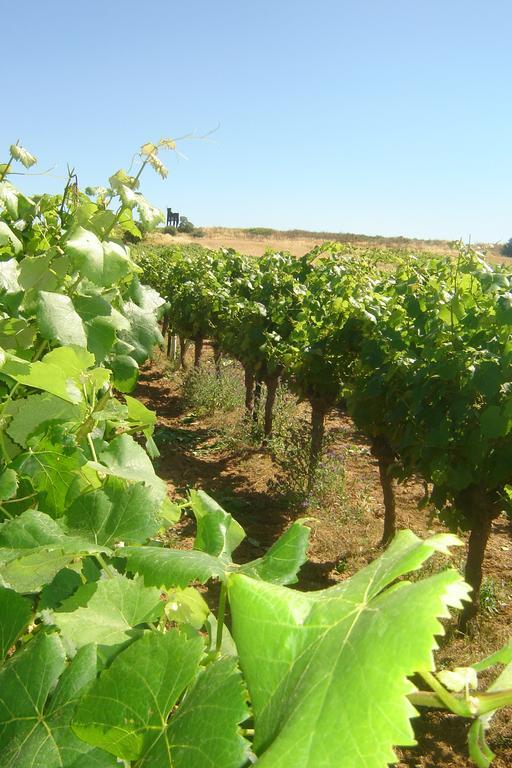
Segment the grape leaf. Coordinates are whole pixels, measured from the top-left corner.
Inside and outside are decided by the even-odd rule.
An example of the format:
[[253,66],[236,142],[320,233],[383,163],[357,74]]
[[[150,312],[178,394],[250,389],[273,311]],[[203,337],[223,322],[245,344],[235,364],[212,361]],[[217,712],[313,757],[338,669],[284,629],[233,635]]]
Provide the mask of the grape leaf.
[[115,284],[134,271],[135,267],[126,250],[122,245],[112,241],[103,241],[104,261],[104,265],[103,280],[105,285],[110,285]]
[[157,344],[163,343],[163,339],[153,311],[140,308],[131,300],[124,303],[124,314],[126,318],[130,323],[130,329],[120,332],[120,337],[131,345],[132,349],[131,356],[140,364],[144,362],[149,356]]
[[25,398],[9,402],[5,405],[3,413],[12,417],[6,430],[11,438],[21,446],[26,447],[28,438],[37,430],[49,422],[81,422],[81,408],[77,405],[69,403],[54,395],[47,393],[40,394],[32,394]]
[[16,259],[11,259],[6,261],[0,262],[0,306],[4,306],[9,314],[16,314],[18,308],[23,296],[23,290],[19,283],[19,267]]
[[167,601],[165,605],[165,613],[169,620],[175,623],[183,623],[188,624],[198,630],[204,625],[210,613],[210,608],[198,590],[192,587],[187,587],[183,589],[176,588],[172,589],[167,592]]
[[97,552],[108,552],[108,549],[97,546],[82,538],[66,535],[60,526],[49,516],[37,510],[27,510],[19,516],[0,525],[0,583],[19,592],[26,593],[37,592],[46,584],[50,583],[58,572],[76,559]]
[[[45,356],[44,360],[31,363],[11,354],[6,354],[3,366],[0,362],[0,372],[12,378],[21,384],[48,392],[71,403],[79,403],[83,401],[83,395],[81,390],[66,370],[48,360],[49,355]],[[67,351],[67,348],[60,351]]]
[[158,505],[154,502],[150,488],[143,483],[136,483],[128,486],[122,481],[112,476],[102,488],[79,496],[72,504],[63,520],[69,532],[83,536],[98,544],[109,546],[120,541],[136,544],[141,544],[157,532],[161,524],[158,514]]
[[45,290],[54,291],[58,284],[58,279],[54,273],[55,269],[49,269],[52,262],[52,253],[48,253],[40,256],[25,256],[20,264],[20,274],[19,281],[24,290],[28,292],[35,288],[39,290]]
[[144,450],[130,435],[122,434],[112,440],[108,447],[99,454],[100,463],[96,462],[89,462],[89,466],[98,471],[132,482],[144,482],[151,490],[152,499],[160,506],[166,495],[166,485],[155,473],[152,463]]
[[18,215],[18,196],[19,194],[15,187],[7,181],[5,180],[0,183],[0,200],[5,206],[11,217],[15,219]]
[[45,436],[38,444],[16,458],[13,464],[20,476],[28,478],[39,494],[39,505],[42,510],[53,517],[61,517],[66,508],[70,489],[74,481],[81,479],[85,487],[88,483],[88,478],[82,470],[86,465],[86,460],[82,450],[74,447],[66,448],[61,442],[54,442]]
[[64,247],[66,254],[70,256],[75,267],[82,275],[98,285],[103,285],[104,254],[102,244],[96,235],[92,232],[87,230],[81,226],[76,226],[69,235]]
[[87,347],[87,339],[82,319],[76,311],[70,298],[64,294],[40,291],[37,312],[37,318],[40,332],[42,337],[50,341],[56,341],[63,345],[75,345],[81,347]]
[[239,575],[230,576],[229,593],[234,635],[254,709],[255,727],[254,747],[262,768],[339,768],[383,768],[396,760],[392,746],[415,744],[410,721],[415,712],[405,696],[415,688],[406,678],[417,672],[433,669],[434,638],[445,631],[436,617],[448,617],[448,607],[462,607],[461,600],[467,600],[469,589],[457,572],[449,570],[415,583],[402,581],[393,585],[396,579],[421,565],[435,551],[446,551],[447,545],[454,543],[454,536],[440,535],[422,543],[413,533],[402,531],[381,557],[351,578],[332,588],[306,594]]
[[78,382],[82,380],[83,376],[88,369],[94,366],[94,356],[84,348],[70,347],[61,347],[52,350],[44,356],[42,362],[46,364],[50,364],[60,368],[71,378]]
[[104,360],[111,351],[116,339],[116,333],[108,317],[99,316],[86,324],[87,342],[87,348],[94,354],[96,363],[99,364]]
[[142,547],[125,547],[118,550],[118,556],[128,559],[127,568],[130,572],[142,574],[146,585],[168,588],[175,587],[184,588],[193,581],[198,581],[203,584],[211,578],[224,579],[226,572],[226,566],[216,557],[197,550],[173,550],[161,547],[144,546]]
[[71,648],[80,648],[92,642],[102,646],[119,646],[141,633],[134,629],[137,625],[158,620],[162,614],[164,606],[158,589],[145,587],[141,579],[131,580],[119,575],[92,584],[88,583],[82,587],[52,615],[52,620],[59,628],[64,639]]
[[24,167],[28,168],[37,163],[37,158],[33,155],[27,150],[18,144],[10,145],[10,152],[13,158],[17,160],[22,163]]
[[194,548],[215,556],[221,557],[226,556],[230,558],[232,553],[245,538],[245,532],[238,522],[232,518],[231,514],[227,513],[218,503],[202,490],[190,490],[189,495],[189,501],[197,522],[197,530]]
[[300,521],[295,521],[288,529],[269,549],[262,557],[241,566],[239,572],[257,579],[276,584],[290,584],[297,582],[297,574],[300,568],[307,560],[307,551],[310,529]]
[[18,478],[16,472],[11,468],[5,468],[0,474],[0,500],[8,500],[13,498],[16,494],[18,486]]
[[70,724],[76,705],[83,691],[95,678],[97,665],[95,648],[91,646],[80,651],[67,668],[62,644],[57,636],[43,634],[33,640],[23,649],[17,652],[0,673],[0,751],[2,768],[63,768],[114,768],[117,764],[114,758],[104,751],[92,748],[73,733]]
[[[47,609],[56,609],[80,587],[83,583],[81,574],[67,566],[57,573],[53,580],[48,584],[44,586],[39,596],[38,605],[38,611],[41,612]],[[83,574],[85,577],[85,562],[82,567]]]
[[4,221],[0,221],[0,246],[6,245],[10,245],[15,254],[21,253],[23,247],[20,239],[16,236],[12,230]]
[[[240,768],[246,760],[246,746],[238,731],[238,724],[247,714],[240,677],[234,659],[221,659],[200,673],[199,664],[205,648],[201,637],[189,637],[174,630],[165,634],[149,633],[118,655],[80,703],[74,719],[74,731],[89,744],[100,747],[125,760],[137,760],[141,768],[203,768],[207,765],[213,768]],[[177,709],[172,711],[180,697],[191,684],[186,696]]]
[[194,580],[204,583],[211,578],[226,579],[230,572],[245,573],[278,584],[293,583],[301,566],[305,561],[310,530],[303,525],[303,521],[297,521],[280,537],[263,557],[240,566],[232,562],[231,552],[246,537],[243,529],[225,510],[203,491],[189,491],[190,504],[197,518],[197,534],[193,550],[177,550],[152,546],[123,548],[118,552],[119,556],[128,559],[128,571],[142,574],[146,584],[168,588],[175,587],[182,588]]
[[124,398],[126,403],[128,416],[130,420],[138,424],[146,426],[154,426],[157,420],[157,416],[155,412],[146,407],[143,403],[136,399],[127,395]]
[[0,320],[0,347],[6,350],[12,350],[16,353],[20,353],[33,345],[36,333],[36,328],[28,324],[26,320],[19,318],[8,317]]
[[30,601],[11,590],[0,587],[0,665],[10,649],[16,641],[27,625],[32,614],[32,607]]
[[116,355],[107,363],[112,370],[113,376],[113,384],[121,393],[129,393],[136,387],[139,371],[139,366],[135,359],[129,355]]

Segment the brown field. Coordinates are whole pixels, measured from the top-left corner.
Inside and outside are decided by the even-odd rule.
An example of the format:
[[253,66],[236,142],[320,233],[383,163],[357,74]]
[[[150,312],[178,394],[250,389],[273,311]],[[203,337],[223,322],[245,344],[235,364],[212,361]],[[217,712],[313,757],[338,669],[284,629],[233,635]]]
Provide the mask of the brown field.
[[[297,257],[302,255],[321,243],[334,240],[344,243],[349,243],[359,248],[377,248],[400,249],[409,252],[419,251],[440,255],[449,255],[455,253],[455,244],[449,241],[437,240],[425,240],[404,238],[368,237],[363,235],[320,232],[309,232],[301,230],[284,231],[255,228],[255,234],[252,230],[220,227],[202,228],[205,237],[198,238],[180,233],[174,236],[158,232],[152,233],[148,238],[148,242],[165,245],[184,243],[196,243],[212,249],[223,247],[230,248],[249,255],[260,256],[268,249],[275,251],[288,251]],[[507,262],[510,260],[501,256],[499,246],[492,244],[475,244],[476,248],[482,250],[492,262]],[[261,229],[269,234],[262,234]]]

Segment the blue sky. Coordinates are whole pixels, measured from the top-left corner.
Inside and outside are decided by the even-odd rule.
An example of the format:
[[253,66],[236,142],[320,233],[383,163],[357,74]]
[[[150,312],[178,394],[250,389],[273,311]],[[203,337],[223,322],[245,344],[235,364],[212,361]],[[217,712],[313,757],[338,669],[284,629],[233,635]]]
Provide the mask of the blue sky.
[[198,225],[264,226],[381,234],[497,241],[512,238],[512,52],[510,46],[512,4],[506,0],[320,0],[181,2],[90,1],[84,4],[60,0],[0,2],[2,50],[4,98],[0,130],[0,149],[17,139],[39,158],[39,170],[56,165],[50,176],[17,181],[28,192],[59,189],[69,161],[77,168],[81,185],[103,183],[114,170],[127,165],[142,142],[196,131],[199,136],[219,126],[208,141],[186,141],[179,147],[189,160],[178,160],[169,153],[169,179],[162,181],[151,172],[143,177],[142,189],[153,203],[181,211]]

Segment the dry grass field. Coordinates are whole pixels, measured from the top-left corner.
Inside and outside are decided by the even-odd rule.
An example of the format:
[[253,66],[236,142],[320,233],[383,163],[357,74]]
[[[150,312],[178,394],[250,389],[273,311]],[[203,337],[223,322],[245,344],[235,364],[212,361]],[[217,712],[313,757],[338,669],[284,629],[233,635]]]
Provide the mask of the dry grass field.
[[[334,240],[344,243],[349,243],[359,248],[377,248],[400,249],[410,252],[418,251],[431,253],[435,255],[448,255],[456,252],[455,244],[448,241],[438,240],[424,240],[404,238],[367,237],[363,235],[322,232],[309,232],[301,230],[281,231],[262,228],[246,229],[212,227],[202,229],[204,236],[198,239],[187,234],[179,233],[173,236],[158,232],[151,234],[147,241],[157,244],[197,243],[213,250],[224,246],[249,255],[260,256],[268,249],[275,251],[287,251],[297,256],[303,255],[315,246],[327,241]],[[475,246],[486,254],[491,262],[509,262],[500,253],[500,246],[493,244],[476,244]]]

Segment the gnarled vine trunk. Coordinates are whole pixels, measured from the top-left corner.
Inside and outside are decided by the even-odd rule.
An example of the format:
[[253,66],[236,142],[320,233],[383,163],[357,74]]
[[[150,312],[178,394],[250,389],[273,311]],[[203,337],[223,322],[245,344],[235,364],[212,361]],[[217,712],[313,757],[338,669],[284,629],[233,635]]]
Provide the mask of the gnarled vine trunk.
[[194,341],[194,368],[199,369],[200,367],[203,347],[204,343],[204,339],[201,337],[196,337]]
[[254,422],[257,422],[259,414],[260,402],[261,402],[262,380],[258,378],[255,381],[254,389],[253,404],[252,416]]
[[253,371],[249,368],[247,366],[244,370],[245,400],[246,415],[249,416],[253,413],[254,405],[254,391],[255,379]]
[[325,430],[325,418],[330,408],[329,404],[322,398],[310,398],[311,410],[311,436],[310,451],[308,473],[308,494],[313,488],[318,466],[322,455],[324,442]]
[[220,346],[218,342],[213,342],[213,352],[216,375],[219,378],[221,375],[221,364],[222,354]]
[[479,609],[480,593],[483,577],[483,566],[487,544],[492,530],[492,521],[501,513],[497,501],[492,499],[483,489],[473,488],[463,495],[460,506],[462,511],[472,520],[472,525],[468,543],[468,551],[465,568],[465,581],[472,587],[471,602],[466,604],[459,618],[459,631],[466,633],[469,622],[477,615]]
[[396,514],[395,481],[391,474],[391,470],[394,460],[394,454],[388,441],[383,436],[377,436],[372,439],[371,453],[377,459],[379,471],[379,477],[383,495],[384,509],[384,527],[381,545],[386,546],[394,536],[396,532]]
[[265,402],[264,425],[264,440],[267,441],[271,434],[273,423],[273,411],[279,380],[279,375],[275,375],[267,378],[265,381],[267,389],[267,394]]
[[184,337],[180,335],[179,337],[180,353],[180,363],[183,370],[187,370],[186,356],[187,346],[186,341]]

